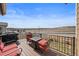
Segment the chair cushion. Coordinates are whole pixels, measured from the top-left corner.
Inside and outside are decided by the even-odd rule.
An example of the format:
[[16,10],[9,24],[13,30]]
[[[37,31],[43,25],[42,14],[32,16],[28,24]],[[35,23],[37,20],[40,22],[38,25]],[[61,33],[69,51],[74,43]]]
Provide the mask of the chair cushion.
[[14,48],[18,48],[17,47],[16,43],[14,43],[9,45],[8,45],[3,48],[2,52],[8,51]]
[[39,46],[40,48],[41,49],[45,51],[49,50],[48,49],[47,47]]
[[14,48],[5,52],[0,53],[0,56],[15,56],[19,53],[19,49],[18,48]]
[[4,43],[1,42],[0,45],[0,50],[3,50],[4,46]]
[[44,39],[41,40],[37,43],[42,46],[46,46],[47,45],[47,41]]

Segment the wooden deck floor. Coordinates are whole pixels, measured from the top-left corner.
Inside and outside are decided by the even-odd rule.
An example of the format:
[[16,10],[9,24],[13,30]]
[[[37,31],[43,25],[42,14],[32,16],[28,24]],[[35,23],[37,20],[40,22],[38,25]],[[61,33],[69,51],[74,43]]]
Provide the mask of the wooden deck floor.
[[22,56],[61,56],[61,54],[57,53],[54,51],[48,50],[48,52],[44,53],[40,53],[39,51],[35,51],[33,48],[28,45],[25,39],[21,39],[20,41],[19,39],[19,47],[23,48],[22,49],[21,57]]

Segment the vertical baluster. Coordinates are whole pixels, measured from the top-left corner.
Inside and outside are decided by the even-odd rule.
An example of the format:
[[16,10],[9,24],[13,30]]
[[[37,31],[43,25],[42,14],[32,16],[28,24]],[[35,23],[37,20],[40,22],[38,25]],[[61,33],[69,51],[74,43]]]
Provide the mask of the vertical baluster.
[[60,36],[60,46],[59,47],[61,52],[64,52],[61,50],[63,50],[62,46],[63,48],[63,36]]
[[55,50],[55,34],[54,37],[53,36],[54,39],[54,43],[53,41],[54,47]]
[[58,35],[55,35],[55,50],[56,48],[56,36]]
[[62,51],[63,47],[62,49],[63,45],[63,36],[61,36],[60,39],[60,51],[64,52]]
[[49,36],[49,34],[47,40],[48,38],[48,47],[50,47],[49,44],[49,38],[50,40]]
[[63,36],[61,36],[62,40],[62,44],[61,42],[62,46],[61,44],[62,53],[63,51]]
[[72,55],[75,55],[75,37],[72,38],[72,44],[73,42],[72,47]]
[[56,37],[56,47],[58,51],[58,34]]
[[71,49],[72,50],[71,46],[72,48],[72,40],[70,36],[69,38],[70,44],[68,44],[68,53],[69,51],[68,55],[71,55],[72,53]]
[[65,37],[65,42],[64,51],[66,55],[67,47],[67,37]]
[[53,35],[51,36],[52,38],[52,43],[51,41],[52,47],[53,49]]
[[[69,47],[67,42],[67,55],[68,55],[69,51],[68,53],[69,48],[68,47]],[[67,41],[68,43],[69,41],[69,37],[67,37]]]
[[67,39],[66,48],[66,54],[68,54],[68,44],[69,40],[68,42],[68,36],[67,38],[66,41]]
[[64,35],[63,37],[63,54],[64,52]]
[[56,34],[55,43],[55,47],[57,50],[57,36]]
[[49,35],[50,40],[49,38],[49,45],[51,49],[51,43],[50,38],[51,40],[51,35]]
[[52,48],[51,39],[52,39],[52,35],[50,35],[50,48]]
[[52,41],[53,38],[51,34],[51,38],[50,42],[51,48],[53,48],[52,45],[53,42]]
[[65,52],[65,43],[66,37],[64,35],[64,48],[63,46],[64,50],[64,54]]
[[52,42],[53,36],[52,34],[51,36],[51,48],[53,48],[53,45],[52,47],[53,44],[53,40]]
[[58,48],[59,44],[59,36],[57,36],[57,50],[59,50],[59,46]]
[[61,51],[60,43],[61,37],[60,35],[59,37],[59,51]]
[[69,48],[70,51],[70,54],[68,55],[73,55],[73,38],[71,36],[69,40],[71,40],[70,46],[70,50]]
[[56,34],[55,36],[55,50],[56,48]]
[[49,45],[51,49],[51,42],[50,38],[51,40],[51,35],[49,35],[50,40],[49,38]]
[[[51,47],[51,40],[50,41],[50,49]],[[51,39],[51,35],[50,34],[50,39]]]
[[66,38],[68,37],[64,36],[64,52],[66,55]]
[[61,51],[61,36],[59,36],[59,51]]
[[59,36],[57,36],[57,50],[59,50]]
[[69,41],[70,39],[71,41],[71,42],[69,46],[70,46],[70,50],[69,48],[70,52],[70,55],[73,55],[73,37],[70,37]]
[[65,52],[67,55],[68,46],[67,48],[68,42],[68,37],[66,37],[65,49],[66,49]]
[[73,51],[73,41],[72,37],[69,37],[69,45],[67,46],[69,46],[68,50],[69,54],[67,55],[72,55],[73,54],[72,49]]

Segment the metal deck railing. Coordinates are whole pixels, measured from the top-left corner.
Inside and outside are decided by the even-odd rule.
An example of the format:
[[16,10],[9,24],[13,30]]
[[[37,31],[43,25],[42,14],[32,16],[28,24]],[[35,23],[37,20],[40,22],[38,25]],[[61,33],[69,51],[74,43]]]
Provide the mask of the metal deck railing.
[[64,54],[65,55],[70,55],[71,56],[75,55],[75,37],[74,36],[70,36],[58,35],[49,35],[48,37],[49,41],[48,39],[49,48],[53,49],[59,52]]

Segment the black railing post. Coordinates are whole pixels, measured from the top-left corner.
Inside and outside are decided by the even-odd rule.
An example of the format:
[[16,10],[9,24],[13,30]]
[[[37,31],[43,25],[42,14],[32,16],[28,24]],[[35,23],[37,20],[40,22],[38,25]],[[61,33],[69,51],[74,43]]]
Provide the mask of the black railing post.
[[64,35],[64,54],[65,52],[65,43],[66,37]]
[[60,39],[61,39],[59,35],[59,51],[61,51],[60,46]]
[[[69,52],[69,46],[67,42],[67,53],[68,55]],[[68,43],[69,41],[69,37],[67,37],[67,41]]]
[[75,37],[73,37],[73,57],[75,54]]
[[64,54],[64,35],[63,38],[63,51],[62,51]]

